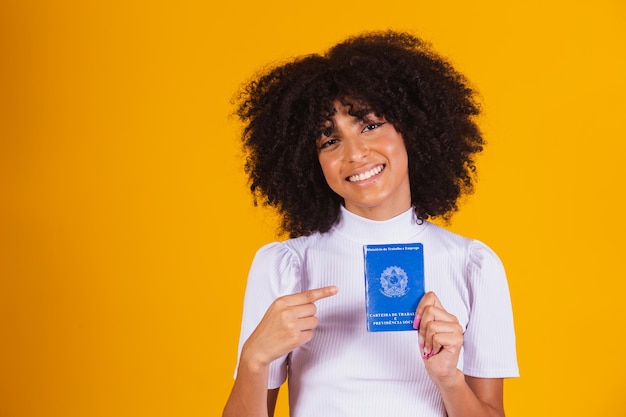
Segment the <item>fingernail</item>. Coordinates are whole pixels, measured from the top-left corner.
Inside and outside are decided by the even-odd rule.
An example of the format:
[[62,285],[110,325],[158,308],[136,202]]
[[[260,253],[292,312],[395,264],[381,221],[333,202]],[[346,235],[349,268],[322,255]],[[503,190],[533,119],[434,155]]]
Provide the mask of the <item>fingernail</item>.
[[416,314],[414,319],[413,326],[414,329],[419,330],[420,320],[421,322],[421,316],[418,314]]
[[423,352],[424,348],[424,339],[420,332],[419,334],[418,332],[418,341],[420,349],[420,352]]

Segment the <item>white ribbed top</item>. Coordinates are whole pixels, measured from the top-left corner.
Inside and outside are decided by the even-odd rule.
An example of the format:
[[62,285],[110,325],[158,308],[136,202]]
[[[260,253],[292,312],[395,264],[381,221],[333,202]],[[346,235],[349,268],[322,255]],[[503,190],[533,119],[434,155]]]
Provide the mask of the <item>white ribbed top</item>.
[[434,417],[446,415],[439,393],[426,372],[420,356],[416,331],[369,333],[366,328],[363,244],[374,244],[421,242],[424,247],[425,289],[436,293],[446,310],[455,315],[464,329],[464,348],[458,366],[465,374],[478,377],[511,377],[518,376],[512,313],[506,277],[500,260],[488,247],[478,241],[467,239],[427,222],[418,224],[412,209],[388,221],[371,221],[342,209],[340,220],[330,232],[268,244],[258,251],[250,270],[244,304],[243,319],[239,350],[275,298],[307,289],[335,285],[340,289],[337,295],[317,302],[319,325],[312,340],[271,365],[268,388],[276,388],[284,382],[288,371],[291,417],[350,416]]

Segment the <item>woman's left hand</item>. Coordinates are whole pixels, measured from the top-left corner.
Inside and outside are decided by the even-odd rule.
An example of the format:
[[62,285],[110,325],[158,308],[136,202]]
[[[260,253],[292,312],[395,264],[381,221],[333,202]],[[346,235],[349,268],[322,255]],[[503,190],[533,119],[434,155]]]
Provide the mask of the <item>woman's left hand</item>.
[[461,348],[463,344],[463,329],[458,320],[455,316],[447,312],[434,292],[429,292],[423,296],[416,310],[415,326],[418,330],[418,335],[420,354],[424,360],[427,371],[434,382],[439,386],[453,381],[458,376],[457,366]]

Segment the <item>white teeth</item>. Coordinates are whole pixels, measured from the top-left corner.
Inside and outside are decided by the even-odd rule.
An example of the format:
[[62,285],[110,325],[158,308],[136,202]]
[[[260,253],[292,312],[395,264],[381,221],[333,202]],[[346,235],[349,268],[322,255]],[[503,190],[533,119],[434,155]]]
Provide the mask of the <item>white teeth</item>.
[[370,178],[373,176],[378,174],[383,170],[384,166],[382,165],[378,165],[370,170],[360,174],[348,177],[349,182],[353,182],[362,181]]

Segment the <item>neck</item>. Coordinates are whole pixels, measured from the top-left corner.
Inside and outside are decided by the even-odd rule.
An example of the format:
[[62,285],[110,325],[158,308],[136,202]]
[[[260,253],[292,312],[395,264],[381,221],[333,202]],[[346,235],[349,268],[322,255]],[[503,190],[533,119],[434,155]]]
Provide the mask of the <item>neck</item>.
[[395,205],[391,207],[362,207],[350,204],[345,205],[346,210],[352,213],[370,220],[383,221],[391,219],[407,211],[412,207],[409,201],[408,203],[400,205]]

